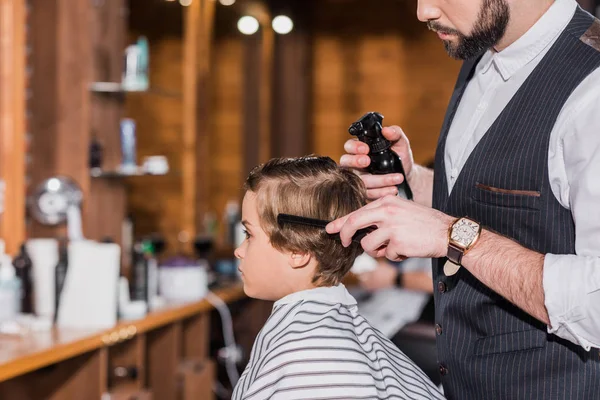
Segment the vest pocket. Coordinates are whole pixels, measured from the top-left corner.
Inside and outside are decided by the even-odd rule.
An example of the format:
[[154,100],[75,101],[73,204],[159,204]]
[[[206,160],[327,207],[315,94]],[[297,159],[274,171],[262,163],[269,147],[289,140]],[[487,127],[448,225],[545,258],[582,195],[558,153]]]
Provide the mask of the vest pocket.
[[547,333],[534,329],[525,331],[513,332],[484,337],[477,339],[475,343],[474,356],[481,356],[530,350],[544,347],[547,340]]
[[501,188],[487,185],[477,182],[473,191],[472,198],[476,201],[485,205],[498,206],[502,207],[520,209],[539,210],[541,194],[539,191]]

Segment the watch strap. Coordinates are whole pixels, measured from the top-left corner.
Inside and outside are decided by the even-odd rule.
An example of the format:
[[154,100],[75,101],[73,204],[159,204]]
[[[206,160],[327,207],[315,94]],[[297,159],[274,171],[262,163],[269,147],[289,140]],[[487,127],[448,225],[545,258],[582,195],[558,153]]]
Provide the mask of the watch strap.
[[462,259],[464,253],[463,249],[459,247],[454,245],[453,243],[449,243],[448,245],[447,258],[452,262],[458,265],[461,265]]
[[402,288],[404,283],[404,277],[402,271],[399,270],[396,277],[395,282],[396,287],[398,288]]

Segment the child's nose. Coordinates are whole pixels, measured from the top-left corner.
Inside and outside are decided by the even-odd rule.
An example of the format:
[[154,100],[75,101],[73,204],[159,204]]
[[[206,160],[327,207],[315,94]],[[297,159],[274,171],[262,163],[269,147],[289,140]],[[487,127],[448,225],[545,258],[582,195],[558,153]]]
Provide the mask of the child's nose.
[[237,259],[242,259],[243,257],[243,253],[242,249],[243,245],[235,249],[234,254]]

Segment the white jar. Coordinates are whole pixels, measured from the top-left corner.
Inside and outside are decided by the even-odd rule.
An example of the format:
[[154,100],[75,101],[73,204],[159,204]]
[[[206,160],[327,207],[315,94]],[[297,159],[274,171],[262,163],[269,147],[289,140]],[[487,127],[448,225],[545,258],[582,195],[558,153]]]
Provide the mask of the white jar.
[[205,297],[207,290],[207,268],[203,265],[191,265],[189,266],[170,266],[160,267],[159,272],[159,288],[160,294],[167,302],[188,302],[197,301]]

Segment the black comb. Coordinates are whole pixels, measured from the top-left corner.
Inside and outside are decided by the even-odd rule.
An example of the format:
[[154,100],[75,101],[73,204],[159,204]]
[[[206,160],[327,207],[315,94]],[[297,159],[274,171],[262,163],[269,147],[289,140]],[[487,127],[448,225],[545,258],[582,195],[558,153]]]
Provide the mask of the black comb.
[[[287,214],[278,214],[277,219],[279,226],[286,224],[300,225],[309,226],[325,230],[325,227],[331,222],[328,221],[317,219],[298,216]],[[352,236],[352,241],[359,244],[364,237],[373,231],[378,228],[375,226],[370,226],[365,228],[360,229]],[[340,241],[339,233],[334,234],[328,234],[334,239]]]

